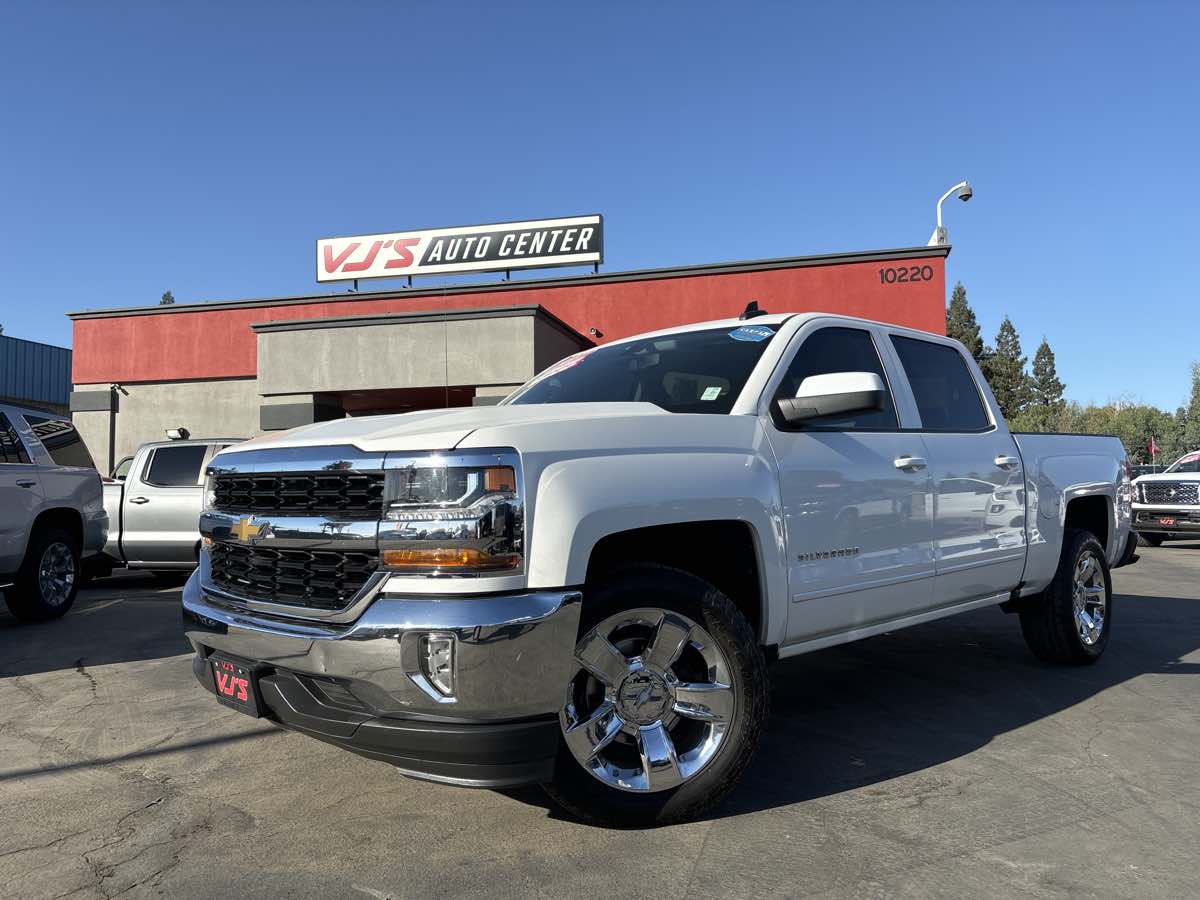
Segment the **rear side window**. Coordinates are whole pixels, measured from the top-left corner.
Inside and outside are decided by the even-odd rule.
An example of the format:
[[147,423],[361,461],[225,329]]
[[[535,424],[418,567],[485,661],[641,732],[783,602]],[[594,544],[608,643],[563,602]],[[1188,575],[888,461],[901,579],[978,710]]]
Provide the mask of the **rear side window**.
[[975,431],[987,429],[991,424],[976,384],[961,354],[953,347],[922,340],[893,335],[891,339],[900,359],[913,391],[924,429],[932,431]]
[[10,421],[4,413],[0,411],[0,463],[15,464],[28,464],[30,459],[20,439]]
[[144,481],[152,485],[168,487],[181,486],[196,486],[199,482],[201,467],[208,450],[206,444],[173,447],[169,446],[155,448]]
[[94,462],[80,436],[69,419],[43,417],[30,414],[23,414],[26,421],[38,439],[50,455],[56,465],[67,467],[95,468]]
[[[864,330],[840,327],[826,327],[813,332],[803,342],[789,366],[776,395],[776,399],[794,397],[805,379],[810,376],[844,372],[869,372],[879,375],[887,389],[888,381],[870,333]],[[881,410],[857,413],[844,417],[828,417],[814,420],[814,424],[806,429],[869,430],[890,430],[899,427],[891,392],[887,390]]]

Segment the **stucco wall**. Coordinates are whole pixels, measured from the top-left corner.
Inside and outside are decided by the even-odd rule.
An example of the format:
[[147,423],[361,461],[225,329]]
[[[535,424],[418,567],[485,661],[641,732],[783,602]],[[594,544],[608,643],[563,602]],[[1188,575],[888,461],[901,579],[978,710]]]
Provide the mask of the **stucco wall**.
[[[139,445],[148,441],[165,439],[164,429],[185,426],[193,437],[251,437],[259,432],[259,399],[255,379],[251,379],[139,383],[122,385],[127,394],[120,395],[115,430],[115,461],[132,454]],[[109,413],[98,411],[74,412],[72,418],[100,469],[107,469],[109,457]],[[74,386],[77,391],[107,390],[109,384],[82,384]]]
[[349,327],[320,327],[261,332],[258,336],[259,392],[264,395],[333,392],[375,389],[437,387],[445,385],[505,385],[522,383],[550,363],[580,349],[580,340],[548,322],[528,314],[477,319],[383,323]]

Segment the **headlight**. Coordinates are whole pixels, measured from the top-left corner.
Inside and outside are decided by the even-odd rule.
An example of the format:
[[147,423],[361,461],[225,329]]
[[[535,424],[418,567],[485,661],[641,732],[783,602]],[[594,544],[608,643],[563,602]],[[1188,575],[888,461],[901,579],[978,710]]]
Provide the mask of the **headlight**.
[[384,494],[384,513],[378,534],[383,567],[392,571],[440,576],[520,573],[523,569],[523,508],[519,459],[513,450],[500,450],[424,456],[387,461]]

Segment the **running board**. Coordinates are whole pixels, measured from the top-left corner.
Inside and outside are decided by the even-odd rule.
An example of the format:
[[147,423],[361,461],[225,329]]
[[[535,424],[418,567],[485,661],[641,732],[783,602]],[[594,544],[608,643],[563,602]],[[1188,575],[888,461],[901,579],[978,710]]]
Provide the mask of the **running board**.
[[825,635],[779,647],[779,658],[785,658],[830,647],[929,622],[956,614],[1002,603],[1008,600],[1010,594],[1006,592],[974,600],[933,609],[907,616],[832,634]]

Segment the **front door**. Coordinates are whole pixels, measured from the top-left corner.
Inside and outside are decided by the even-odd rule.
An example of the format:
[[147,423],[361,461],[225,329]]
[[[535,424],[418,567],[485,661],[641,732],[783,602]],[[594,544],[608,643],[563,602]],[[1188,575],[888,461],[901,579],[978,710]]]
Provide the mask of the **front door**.
[[132,470],[124,485],[121,547],[130,564],[173,564],[180,567],[195,563],[197,546],[200,539],[198,524],[202,500],[202,471],[209,449],[207,444],[158,445],[149,450],[145,460]]
[[[928,608],[932,600],[932,501],[929,474],[923,464],[925,450],[920,434],[900,432],[894,402],[889,389],[882,410],[814,421],[794,429],[774,416],[766,429],[779,466],[789,565],[790,604],[787,628],[788,643],[801,642],[901,617]],[[871,332],[865,329],[828,326],[800,334],[801,342],[775,395],[791,397],[807,376],[837,372],[873,372],[889,383]]]
[[37,470],[8,416],[0,410],[0,576],[13,575],[21,565],[30,531],[30,527],[36,516],[42,501],[42,493]]

